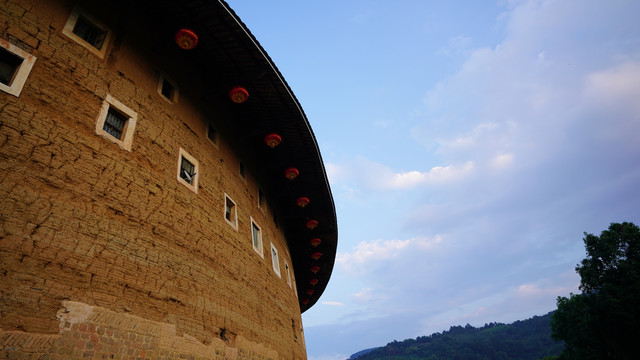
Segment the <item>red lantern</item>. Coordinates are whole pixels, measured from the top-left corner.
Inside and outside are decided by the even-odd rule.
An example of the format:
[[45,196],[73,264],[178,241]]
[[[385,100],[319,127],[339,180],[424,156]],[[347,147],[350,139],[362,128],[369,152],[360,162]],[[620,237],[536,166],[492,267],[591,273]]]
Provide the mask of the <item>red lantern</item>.
[[285,177],[291,180],[295,179],[299,174],[299,172],[297,168],[291,167],[292,168],[287,168],[285,171]]
[[318,285],[319,280],[314,278],[315,279],[311,279],[309,282],[310,285],[315,286],[317,283]]
[[268,135],[264,138],[265,143],[266,143],[268,147],[274,148],[280,144],[282,139],[281,138],[278,134],[273,133]]
[[310,240],[310,244],[314,247],[316,247],[321,243],[321,239],[317,238],[315,238]]
[[194,31],[184,28],[177,31],[175,35],[174,40],[178,46],[184,50],[190,50],[196,47],[198,43],[198,38]]
[[312,294],[316,291],[313,289],[308,289],[306,292],[307,295],[314,295]]
[[318,221],[311,219],[313,220],[308,220],[305,225],[307,225],[305,226],[311,230],[315,229],[318,225]]
[[302,208],[306,207],[309,204],[310,200],[306,197],[301,197],[297,199],[296,202],[297,205]]
[[232,101],[236,103],[242,103],[246,101],[248,99],[249,95],[248,91],[244,88],[239,86],[232,88],[229,93],[229,96]]
[[308,299],[304,299],[303,301],[302,299],[302,304],[306,305],[311,301]]
[[314,260],[318,260],[322,255],[322,253],[318,252],[314,252],[316,253],[311,254],[311,258]]
[[316,265],[317,266],[312,266],[310,269],[310,271],[314,273],[315,275],[320,269],[320,267]]

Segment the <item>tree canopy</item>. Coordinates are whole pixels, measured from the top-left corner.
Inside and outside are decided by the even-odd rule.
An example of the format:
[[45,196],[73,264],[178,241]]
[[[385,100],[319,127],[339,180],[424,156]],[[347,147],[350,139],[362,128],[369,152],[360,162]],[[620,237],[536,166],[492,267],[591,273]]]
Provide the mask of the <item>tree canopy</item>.
[[565,341],[565,349],[559,359],[640,359],[640,346],[634,343],[640,338],[640,228],[632,223],[613,223],[598,236],[585,233],[584,242],[587,254],[586,258],[577,265],[576,270],[581,278],[580,289],[583,294],[571,294],[569,298],[560,297],[556,300],[558,308],[552,318],[551,325],[553,339]]

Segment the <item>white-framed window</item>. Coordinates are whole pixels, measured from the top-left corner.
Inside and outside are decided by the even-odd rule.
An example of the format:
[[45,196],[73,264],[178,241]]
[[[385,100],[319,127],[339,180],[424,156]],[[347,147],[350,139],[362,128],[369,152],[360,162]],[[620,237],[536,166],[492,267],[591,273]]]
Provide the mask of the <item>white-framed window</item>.
[[292,287],[292,282],[290,268],[288,263],[286,259],[284,259],[284,267],[286,275],[287,284],[291,287]]
[[279,260],[278,251],[274,244],[272,242],[271,245],[271,252],[272,266],[274,271],[278,277],[281,277],[280,266]]
[[237,215],[237,210],[235,202],[226,194],[225,193],[224,215],[225,221],[233,227],[233,228],[237,230],[238,226]]
[[251,228],[252,244],[254,251],[264,258],[263,250],[262,233],[260,226],[251,218]]
[[207,137],[213,144],[217,149],[218,146],[218,132],[216,128],[211,124],[209,123],[207,126]]
[[19,96],[23,88],[27,78],[36,60],[36,57],[3,39],[0,39],[0,90],[15,96]]
[[161,74],[159,78],[157,89],[158,94],[166,101],[170,103],[176,103],[178,100],[179,91],[178,88],[173,81],[169,80],[168,78]]
[[199,162],[192,156],[188,153],[181,147],[179,149],[177,169],[177,180],[184,185],[193,191],[197,194],[198,187],[199,169]]
[[111,35],[111,31],[99,21],[92,16],[82,11],[78,8],[74,8],[69,17],[62,31],[62,33],[101,58],[104,58]]
[[240,177],[246,182],[247,180],[247,171],[244,162],[240,161],[239,162],[239,167],[238,169]]
[[114,98],[108,93],[102,104],[96,122],[96,133],[119,145],[120,148],[127,151],[131,151],[134,133],[137,120],[137,113]]

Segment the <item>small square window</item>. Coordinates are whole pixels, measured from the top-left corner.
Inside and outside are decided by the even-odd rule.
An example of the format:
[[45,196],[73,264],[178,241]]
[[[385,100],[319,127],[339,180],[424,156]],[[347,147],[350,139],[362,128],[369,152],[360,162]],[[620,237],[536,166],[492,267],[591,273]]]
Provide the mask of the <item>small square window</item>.
[[264,192],[261,187],[258,187],[258,206],[261,210],[265,211],[265,196]]
[[279,260],[277,247],[275,247],[273,243],[271,243],[271,253],[272,263],[273,269],[277,276],[281,277]]
[[119,140],[122,140],[122,134],[126,123],[128,118],[112,107],[109,107],[106,119],[104,123],[103,129],[112,136]]
[[0,83],[5,85],[10,86],[13,81],[14,77],[23,61],[23,59],[16,55],[4,49],[0,50]]
[[102,48],[108,31],[102,29],[98,27],[90,21],[84,16],[80,15],[77,20],[73,29],[72,32],[98,50]]
[[246,168],[245,164],[241,161],[239,163],[239,173],[242,179],[246,181]]
[[264,258],[263,251],[262,236],[261,229],[251,218],[252,240],[252,244],[254,251]]
[[177,177],[178,181],[189,188],[197,194],[198,184],[198,161],[194,157],[187,153],[184,149],[180,148],[179,151],[178,166],[178,170]]
[[292,287],[292,281],[291,277],[290,270],[288,263],[285,259],[284,262],[284,268],[285,268],[287,284],[291,287]]
[[233,228],[237,230],[237,211],[236,206],[234,201],[225,194],[225,204],[224,215],[225,219]]
[[110,30],[94,18],[76,8],[72,12],[63,29],[61,32],[101,58],[104,57],[111,34]]
[[96,133],[118,144],[121,149],[131,151],[134,131],[137,121],[137,113],[107,94],[99,112],[96,124]]
[[217,148],[218,142],[218,134],[217,130],[212,124],[208,124],[207,131],[207,137]]
[[16,46],[11,44],[5,40],[0,39],[0,90],[4,91],[15,96],[19,96],[30,72],[35,62],[36,57],[28,53]]
[[171,103],[177,102],[178,98],[178,88],[174,83],[163,76],[160,76],[159,79],[157,92],[161,95],[163,99]]

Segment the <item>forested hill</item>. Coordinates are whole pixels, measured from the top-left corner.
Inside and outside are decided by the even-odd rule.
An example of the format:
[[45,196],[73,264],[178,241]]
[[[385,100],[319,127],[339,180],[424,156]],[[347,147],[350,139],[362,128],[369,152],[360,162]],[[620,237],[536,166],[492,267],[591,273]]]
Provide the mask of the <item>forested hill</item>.
[[517,321],[511,324],[491,323],[480,328],[476,328],[469,325],[452,327],[447,331],[400,342],[394,341],[382,347],[354,354],[350,359],[365,360],[400,360],[410,359],[433,360],[487,360],[491,359],[530,360],[539,360],[547,356],[560,355],[565,345],[556,343],[551,339],[550,320],[552,312],[542,316],[536,316],[527,320]]

